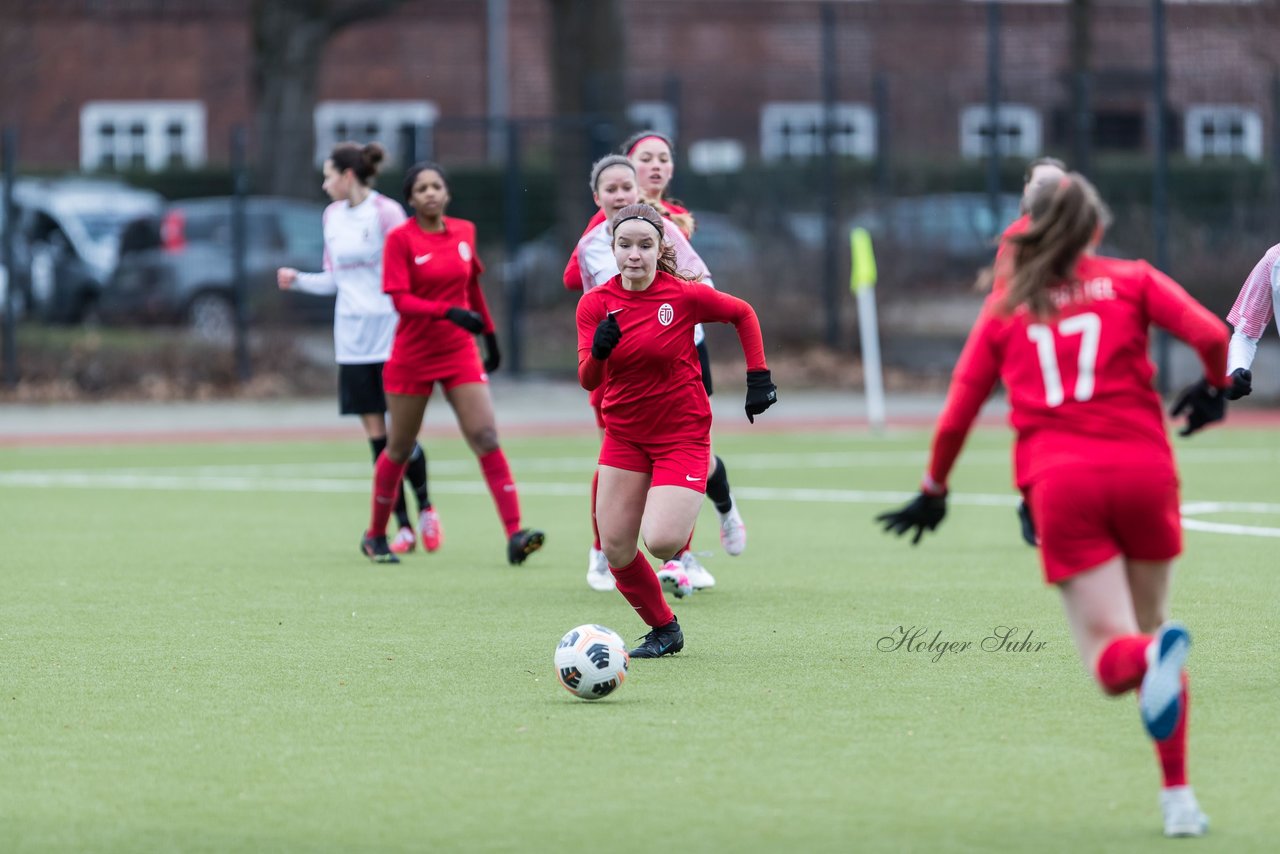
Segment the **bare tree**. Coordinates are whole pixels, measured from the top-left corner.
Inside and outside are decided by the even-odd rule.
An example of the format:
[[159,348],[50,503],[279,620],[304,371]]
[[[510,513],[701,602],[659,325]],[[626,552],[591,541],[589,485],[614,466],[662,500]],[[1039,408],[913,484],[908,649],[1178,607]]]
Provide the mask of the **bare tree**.
[[582,223],[588,205],[585,182],[591,159],[618,143],[624,129],[626,98],[626,37],[620,0],[549,0],[552,13],[552,36],[550,45],[553,79],[553,108],[557,121],[554,163],[557,189],[557,220],[566,233]]
[[253,51],[252,79],[261,192],[302,198],[314,195],[314,119],[319,69],[325,46],[341,30],[356,23],[385,15],[401,4],[404,0],[251,0]]

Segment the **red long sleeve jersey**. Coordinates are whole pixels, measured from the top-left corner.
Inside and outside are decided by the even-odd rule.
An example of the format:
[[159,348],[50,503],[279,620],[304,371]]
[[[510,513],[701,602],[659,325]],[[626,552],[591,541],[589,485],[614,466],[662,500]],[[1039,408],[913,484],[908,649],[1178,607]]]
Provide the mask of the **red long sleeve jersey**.
[[[583,387],[590,391],[604,383],[602,410],[607,430],[621,438],[640,443],[704,439],[710,429],[711,409],[702,381],[697,352],[690,344],[694,324],[701,322],[725,322],[734,324],[743,347],[748,371],[767,370],[759,324],[754,310],[745,301],[703,285],[659,272],[650,286],[641,292],[624,290],[620,275],[584,294],[577,307],[579,377]],[[610,313],[615,315],[622,333],[618,344],[606,361],[597,360],[590,354],[597,325]]]
[[[388,233],[383,255],[383,291],[393,297],[400,315],[390,361],[410,365],[425,372],[452,367],[459,353],[474,352],[475,342],[472,334],[444,318],[450,307],[468,308],[482,314],[485,333],[491,333],[494,328],[480,284],[480,276],[484,269],[475,250],[476,227],[470,221],[445,217],[443,232],[424,232],[413,217]],[[405,302],[404,294],[412,298]]]
[[1014,462],[1017,485],[1025,489],[1047,470],[1066,464],[1115,464],[1142,458],[1173,462],[1160,400],[1152,386],[1153,368],[1148,355],[1148,326],[1154,322],[1196,349],[1212,382],[1224,387],[1228,329],[1175,282],[1146,263],[1086,255],[1078,262],[1075,280],[1055,287],[1051,295],[1060,312],[1053,319],[1037,320],[1022,306],[1010,316],[1001,313],[1002,294],[993,294],[985,304],[954,371],[948,398],[936,429],[928,474],[935,483],[943,486],[975,417],[998,379],[1003,382],[1008,396],[1011,425],[1017,433]]

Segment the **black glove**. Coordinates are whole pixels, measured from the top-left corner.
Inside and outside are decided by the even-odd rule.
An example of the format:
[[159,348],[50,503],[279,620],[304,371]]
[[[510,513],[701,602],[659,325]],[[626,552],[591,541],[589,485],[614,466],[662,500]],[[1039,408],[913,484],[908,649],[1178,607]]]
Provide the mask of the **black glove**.
[[947,511],[946,493],[936,496],[921,492],[914,499],[899,510],[885,512],[876,516],[876,521],[884,524],[884,532],[892,532],[899,536],[914,528],[915,535],[912,541],[913,546],[919,543],[925,530],[934,531],[943,520]]
[[607,359],[619,342],[622,334],[618,322],[613,314],[609,314],[599,322],[594,334],[591,353],[594,358],[602,361]]
[[486,373],[493,373],[498,369],[501,363],[501,355],[496,335],[492,333],[483,335],[484,351],[483,367]]
[[750,422],[754,424],[754,416],[762,413],[777,401],[777,387],[772,383],[770,371],[747,371],[747,388],[745,408],[746,414]]
[[1175,418],[1184,413],[1188,413],[1186,426],[1178,432],[1180,436],[1189,436],[1211,423],[1222,420],[1225,416],[1226,393],[1210,384],[1206,378],[1201,379],[1184,389],[1177,398],[1170,414]]
[[472,334],[478,334],[482,332],[484,327],[483,317],[477,312],[459,307],[453,307],[446,310],[445,318]]
[[1251,378],[1252,380],[1251,370],[1244,368],[1238,368],[1229,375],[1232,380],[1232,385],[1224,391],[1226,398],[1233,401],[1249,395],[1252,391]]

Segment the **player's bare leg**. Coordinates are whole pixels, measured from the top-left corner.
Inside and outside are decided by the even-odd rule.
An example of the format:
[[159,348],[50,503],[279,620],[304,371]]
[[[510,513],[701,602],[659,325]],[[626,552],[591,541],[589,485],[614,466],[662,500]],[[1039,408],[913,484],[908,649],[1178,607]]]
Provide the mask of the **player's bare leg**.
[[465,440],[477,458],[506,533],[508,544],[508,561],[513,565],[522,563],[531,554],[541,548],[545,538],[543,531],[521,528],[521,516],[517,490],[508,462],[499,444],[492,401],[487,384],[475,382],[458,385],[445,392]]
[[387,523],[400,491],[407,463],[414,446],[427,401],[426,397],[387,394],[388,410],[392,418],[386,446],[375,462],[373,481],[370,524],[362,536],[360,547],[363,554],[376,563],[399,563],[398,559],[390,549],[385,533]]

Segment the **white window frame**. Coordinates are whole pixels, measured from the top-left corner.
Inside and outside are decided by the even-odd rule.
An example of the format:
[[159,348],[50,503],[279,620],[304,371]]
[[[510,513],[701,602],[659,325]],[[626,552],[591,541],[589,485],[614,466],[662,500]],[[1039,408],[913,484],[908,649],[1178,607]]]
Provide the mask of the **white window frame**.
[[637,128],[654,130],[675,142],[676,138],[676,115],[674,107],[670,103],[662,101],[638,101],[630,104],[626,111],[628,121]]
[[[1039,112],[1032,106],[1015,103],[999,103],[997,110],[997,121],[1001,131],[997,138],[998,150],[1001,157],[1016,157],[1030,159],[1040,156],[1042,147],[1042,120]],[[988,104],[974,104],[963,108],[960,115],[960,148],[961,156],[968,159],[977,159],[987,156],[987,141],[990,137],[990,109]],[[1005,132],[1007,128],[1016,127],[1019,131],[1016,136]]]
[[[371,101],[347,101],[332,100],[319,102],[314,112],[316,144],[314,157],[317,166],[322,165],[338,142],[349,141],[364,143],[376,141],[382,144],[387,151],[389,160],[394,161],[402,158],[400,129],[408,124],[428,129],[435,124],[439,111],[434,103],[427,101]],[[342,124],[350,129],[340,134],[337,127]]]
[[[761,109],[760,128],[760,149],[762,159],[768,162],[790,159],[805,159],[820,156],[823,150],[821,131],[797,135],[782,132],[784,128],[797,126],[821,129],[824,121],[824,103],[815,101],[802,102],[777,102],[765,104]],[[834,106],[834,120],[838,130],[831,136],[835,154],[866,160],[874,159],[877,151],[877,118],[873,109],[864,103],[840,102]],[[840,127],[849,127],[849,131],[840,131]]]
[[[1257,110],[1242,105],[1226,104],[1198,104],[1187,107],[1184,117],[1184,142],[1186,156],[1193,161],[1200,161],[1206,158],[1224,158],[1242,157],[1252,162],[1261,162],[1263,158],[1263,136],[1262,119]],[[1240,137],[1234,137],[1225,131],[1236,119],[1240,122],[1242,133]],[[1207,138],[1203,132],[1206,121],[1213,124],[1215,131],[1212,138]]]
[[[180,156],[182,169],[203,166],[206,158],[206,108],[200,101],[90,101],[82,105],[80,113],[80,162],[82,170],[93,171],[103,168],[108,155],[113,159],[112,169],[131,169],[139,157],[148,171],[162,171],[172,167],[171,156],[176,153]],[[174,124],[181,128],[176,150],[169,130]],[[115,128],[115,133],[108,137],[101,132],[107,127]],[[131,132],[134,127],[142,127],[141,135]]]

